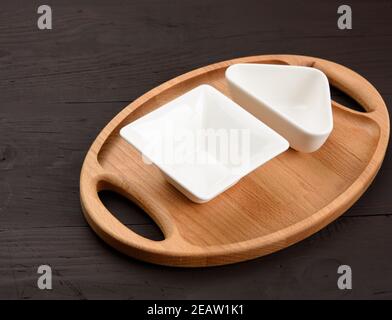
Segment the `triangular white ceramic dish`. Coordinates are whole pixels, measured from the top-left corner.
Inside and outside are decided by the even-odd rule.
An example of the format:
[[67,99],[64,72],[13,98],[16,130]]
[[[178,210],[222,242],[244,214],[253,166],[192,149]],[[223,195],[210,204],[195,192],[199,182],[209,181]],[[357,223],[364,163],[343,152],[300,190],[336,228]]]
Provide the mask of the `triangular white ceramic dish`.
[[321,147],[328,137],[332,130],[333,124],[330,93],[328,80],[324,73],[314,68],[297,66],[290,66],[263,64],[237,64],[229,67],[226,72],[226,77],[229,83],[233,99],[255,116],[279,133],[289,141],[291,147],[301,152],[312,152]]

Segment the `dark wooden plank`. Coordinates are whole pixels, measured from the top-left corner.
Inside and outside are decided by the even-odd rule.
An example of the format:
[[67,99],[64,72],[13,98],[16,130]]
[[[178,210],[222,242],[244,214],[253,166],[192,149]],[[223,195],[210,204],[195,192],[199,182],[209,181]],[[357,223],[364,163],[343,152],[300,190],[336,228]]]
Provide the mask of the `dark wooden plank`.
[[[0,232],[0,298],[36,299],[41,298],[72,299],[116,298],[125,299],[180,299],[214,299],[219,298],[234,299],[337,298],[347,299],[352,298],[392,298],[392,271],[390,261],[386,258],[392,245],[392,235],[389,231],[392,227],[392,219],[388,217],[359,217],[349,219],[343,218],[306,240],[283,251],[252,261],[224,267],[201,269],[186,269],[166,268],[140,262],[118,254],[99,240],[87,227],[31,228]],[[54,271],[53,290],[49,293],[36,288],[36,267],[43,263],[51,265]],[[342,264],[349,264],[353,271],[353,291],[342,291],[337,288],[337,267]]]
[[78,1],[54,1],[54,29],[50,31],[39,31],[36,27],[36,13],[37,1],[18,7],[11,1],[5,1],[0,19],[1,62],[0,66],[2,101],[42,102],[129,101],[162,82],[182,73],[213,62],[244,55],[285,52],[320,56],[343,63],[363,73],[378,86],[383,94],[392,94],[390,87],[384,79],[391,77],[391,61],[384,56],[391,47],[392,28],[389,22],[390,1],[365,2],[360,0],[355,4],[354,30],[341,32],[336,26],[338,2],[307,1],[297,2],[269,1],[251,1],[245,7],[241,2],[221,0],[208,4],[196,1],[177,1],[163,2],[159,0],[138,2],[120,1],[111,2],[90,0],[82,3]]
[[[353,3],[353,31],[340,31],[336,26],[338,1],[246,1],[149,1],[94,0],[46,1],[53,8],[53,31],[39,31],[36,26],[38,1],[5,0],[1,2],[0,16],[0,298],[55,298],[70,299],[93,298],[253,298],[391,298],[392,286],[392,248],[391,227],[392,201],[390,195],[392,176],[392,159],[389,151],[377,178],[363,197],[339,220],[307,240],[279,253],[249,262],[231,266],[201,270],[183,270],[150,265],[119,255],[97,238],[83,219],[79,205],[78,182],[81,164],[89,146],[102,127],[129,102],[155,86],[179,74],[210,63],[246,55],[276,53],[290,53],[320,56],[346,65],[366,76],[380,91],[388,105],[392,105],[392,64],[389,54],[392,48],[391,1],[357,1]],[[36,289],[36,267],[47,262],[55,269],[54,290],[49,293]],[[153,229],[148,219],[133,208],[121,215],[124,222],[142,234],[153,235]],[[354,290],[345,293],[336,288],[336,267],[342,263],[351,265],[354,273]]]

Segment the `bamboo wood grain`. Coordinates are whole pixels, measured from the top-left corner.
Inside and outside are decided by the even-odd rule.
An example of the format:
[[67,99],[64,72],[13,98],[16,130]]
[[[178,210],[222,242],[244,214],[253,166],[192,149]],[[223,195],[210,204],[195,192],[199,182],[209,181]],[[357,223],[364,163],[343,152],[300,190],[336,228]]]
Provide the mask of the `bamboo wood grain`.
[[[362,194],[370,184],[380,168],[387,147],[389,136],[389,117],[385,104],[376,89],[364,78],[348,68],[319,58],[288,55],[267,55],[241,58],[222,62],[201,68],[180,76],[157,87],[137,99],[116,116],[100,133],[89,150],[82,168],[80,183],[81,204],[87,221],[99,236],[109,244],[127,255],[153,263],[178,266],[202,266],[221,265],[251,259],[282,249],[307,237],[321,229],[345,212]],[[290,149],[244,178],[235,186],[208,203],[195,205],[167,183],[156,167],[144,164],[139,153],[130,145],[120,138],[118,132],[123,126],[202,83],[210,84],[230,97],[224,74],[227,67],[235,63],[270,63],[311,66],[320,69],[328,76],[330,83],[358,101],[367,112],[356,112],[333,101],[334,129],[325,145],[315,153],[303,154]],[[153,218],[165,235],[164,241],[153,241],[138,235],[118,221],[105,207],[99,199],[98,192],[107,189],[113,190],[131,199]]]

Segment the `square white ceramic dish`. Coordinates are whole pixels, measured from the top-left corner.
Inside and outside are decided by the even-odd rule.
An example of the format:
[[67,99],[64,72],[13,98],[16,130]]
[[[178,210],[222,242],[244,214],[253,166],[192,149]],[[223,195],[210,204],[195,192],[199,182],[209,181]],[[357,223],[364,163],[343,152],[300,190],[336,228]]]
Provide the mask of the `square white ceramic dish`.
[[318,69],[308,67],[264,64],[236,64],[229,67],[226,71],[226,75],[234,101],[238,103],[259,119],[272,128],[288,140],[292,148],[304,152],[313,152],[320,148],[327,139],[333,128],[333,123],[329,85],[326,75]]
[[142,153],[143,157],[146,162],[150,161],[160,169],[169,182],[194,202],[202,203],[210,200],[227,189],[256,168],[288,149],[288,141],[220,92],[209,85],[201,85],[140,118],[121,129],[120,135]]

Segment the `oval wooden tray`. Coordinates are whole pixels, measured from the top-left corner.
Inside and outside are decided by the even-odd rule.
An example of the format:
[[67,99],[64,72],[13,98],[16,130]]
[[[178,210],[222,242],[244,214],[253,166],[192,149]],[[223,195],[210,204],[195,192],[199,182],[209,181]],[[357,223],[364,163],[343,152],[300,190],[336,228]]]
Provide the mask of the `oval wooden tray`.
[[[367,80],[344,66],[318,58],[288,55],[266,55],[241,58],[218,63],[201,68],[180,76],[161,85],[148,92],[129,105],[112,120],[97,137],[87,155],[81,173],[80,187],[81,203],[87,221],[99,236],[109,244],[127,255],[143,260],[159,264],[179,266],[201,266],[222,265],[255,258],[282,249],[307,237],[316,232],[338,217],[356,201],[371,183],[380,167],[386,150],[389,137],[389,118],[387,109],[379,93]],[[365,108],[366,112],[356,112],[333,101],[334,130],[324,146],[315,153],[305,154],[290,149],[244,178],[239,183],[210,202],[203,204],[192,203],[166,181],[156,167],[143,163],[140,154],[119,136],[119,129],[136,119],[202,83],[210,84],[230,97],[224,74],[227,67],[235,63],[266,63],[310,66],[322,70],[328,77],[331,84],[348,94]],[[165,237],[164,241],[153,241],[138,235],[118,221],[105,207],[98,196],[98,192],[105,189],[113,190],[131,199],[153,218],[163,231]]]

